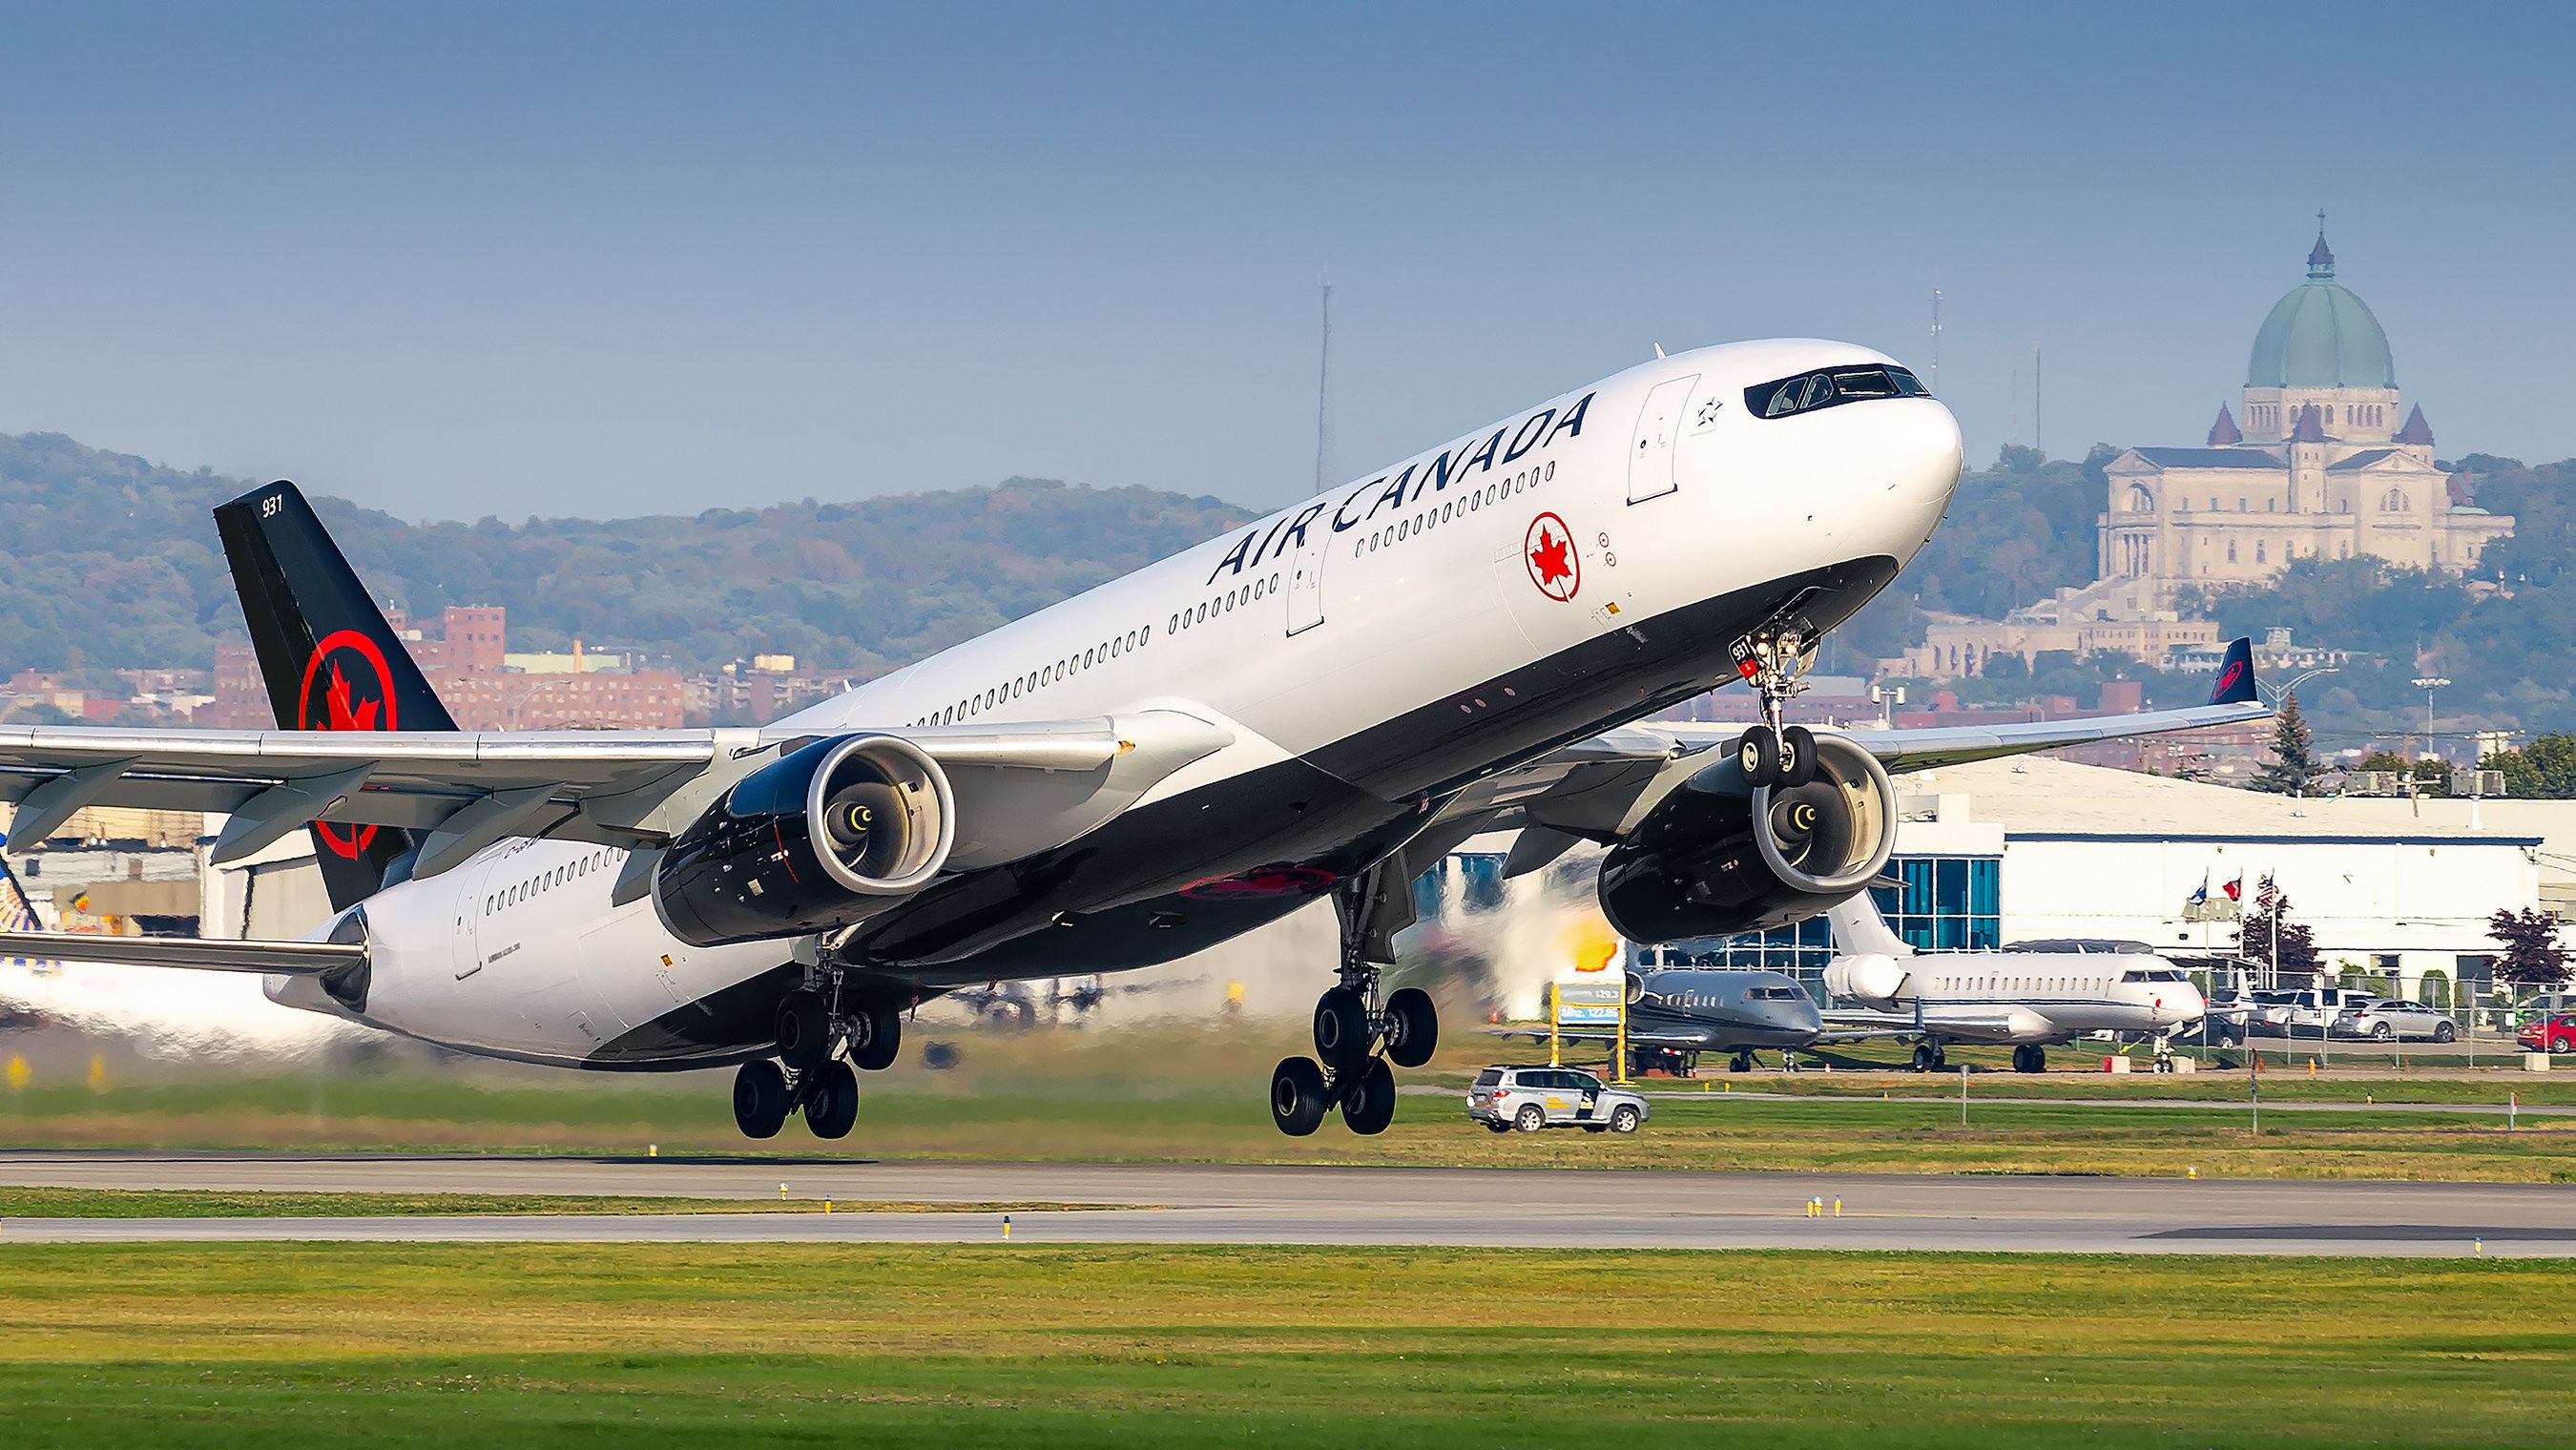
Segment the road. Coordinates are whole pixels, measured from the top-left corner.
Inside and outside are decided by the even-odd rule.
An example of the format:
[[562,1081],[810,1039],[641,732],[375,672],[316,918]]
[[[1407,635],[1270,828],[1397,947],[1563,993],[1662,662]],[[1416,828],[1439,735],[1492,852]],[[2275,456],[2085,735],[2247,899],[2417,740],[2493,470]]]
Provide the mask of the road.
[[[782,1180],[797,1200],[1098,1204],[1098,1209],[1013,1212],[1012,1242],[1489,1245],[1559,1248],[1781,1248],[2415,1256],[2506,1255],[2576,1256],[2576,1186],[1777,1174],[1558,1170],[930,1162],[778,1157],[624,1158],[52,1152],[0,1151],[0,1185],[343,1192],[775,1197]],[[984,1242],[1002,1237],[998,1213],[816,1213],[805,1214],[488,1216],[273,1219],[14,1219],[0,1226],[0,1242],[293,1240],[674,1242],[821,1241]],[[1809,1198],[1826,1204],[1825,1217],[1807,1217]]]

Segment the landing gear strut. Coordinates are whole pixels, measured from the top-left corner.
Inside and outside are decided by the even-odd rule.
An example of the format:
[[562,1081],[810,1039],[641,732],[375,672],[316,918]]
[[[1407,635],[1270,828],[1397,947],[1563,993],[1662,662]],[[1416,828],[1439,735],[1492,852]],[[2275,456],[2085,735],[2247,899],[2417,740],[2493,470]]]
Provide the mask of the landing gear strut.
[[737,1126],[748,1138],[774,1138],[790,1114],[800,1110],[817,1138],[840,1139],[853,1130],[860,1103],[856,1069],[875,1071],[892,1066],[901,1044],[901,1017],[893,1005],[882,1003],[864,1010],[848,999],[844,968],[828,960],[808,967],[804,984],[781,999],[775,1023],[776,1059],[745,1063],[737,1072],[733,1095]]
[[1749,785],[1801,787],[1815,779],[1816,763],[1814,735],[1805,727],[1781,723],[1785,702],[1806,687],[1803,677],[1813,661],[1811,649],[1816,631],[1804,618],[1794,618],[1768,623],[1732,646],[1740,676],[1753,686],[1759,695],[1762,720],[1739,737],[1735,747],[1737,762]]
[[1349,1129],[1364,1136],[1381,1133],[1392,1123],[1396,1086],[1390,1065],[1416,1068],[1430,1061],[1438,1041],[1437,1010],[1427,994],[1411,987],[1380,996],[1382,967],[1393,959],[1392,936],[1413,921],[1412,896],[1399,856],[1335,887],[1334,903],[1341,927],[1342,953],[1337,984],[1319,997],[1312,1024],[1317,1057],[1284,1059],[1273,1072],[1271,1102],[1276,1127],[1290,1136],[1308,1136],[1318,1128],[1327,1112],[1338,1106]]

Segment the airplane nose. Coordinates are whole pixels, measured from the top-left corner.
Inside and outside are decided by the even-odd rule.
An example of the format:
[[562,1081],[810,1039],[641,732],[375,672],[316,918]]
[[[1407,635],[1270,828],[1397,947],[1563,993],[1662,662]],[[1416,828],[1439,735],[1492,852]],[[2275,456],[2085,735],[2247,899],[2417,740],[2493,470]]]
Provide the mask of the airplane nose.
[[1931,507],[1935,519],[1949,504],[1963,470],[1965,447],[1955,418],[1943,403],[1927,398],[1908,401],[1904,407],[1890,410],[1887,446],[1891,458],[1889,491],[1912,503]]

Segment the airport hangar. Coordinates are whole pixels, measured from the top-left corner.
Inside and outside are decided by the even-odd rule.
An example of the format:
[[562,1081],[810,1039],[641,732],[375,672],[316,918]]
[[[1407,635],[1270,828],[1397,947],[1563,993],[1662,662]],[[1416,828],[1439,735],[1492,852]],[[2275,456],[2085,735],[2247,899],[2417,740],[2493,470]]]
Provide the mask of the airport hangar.
[[[1902,884],[1876,893],[1890,924],[1920,949],[1990,948],[2021,942],[2069,938],[2135,940],[2171,956],[2234,955],[2236,928],[2224,888],[2238,881],[2247,908],[2266,874],[2290,897],[2289,921],[2308,925],[2328,967],[2391,979],[2404,994],[2486,987],[2498,945],[2487,932],[2497,909],[2576,912],[2576,801],[2331,798],[2299,799],[2033,756],[1925,771],[1898,781],[1903,822],[1888,873]],[[1769,967],[1815,978],[1831,955],[1823,919],[1776,932],[1666,947],[1664,962]],[[1426,883],[1425,900],[1470,913],[1541,888],[1499,882],[1500,845],[1482,837],[1452,857],[1441,881]],[[1651,965],[1653,949],[1637,948],[1635,964]]]

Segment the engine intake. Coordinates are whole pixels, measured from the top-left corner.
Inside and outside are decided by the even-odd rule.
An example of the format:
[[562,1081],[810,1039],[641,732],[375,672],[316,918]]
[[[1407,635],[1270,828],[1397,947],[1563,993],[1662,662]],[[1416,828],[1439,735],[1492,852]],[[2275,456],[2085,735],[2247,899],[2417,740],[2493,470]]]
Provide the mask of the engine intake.
[[1866,887],[1883,870],[1893,845],[1897,817],[1894,788],[1883,767],[1866,750],[1842,736],[1818,735],[1816,777],[1804,786],[1753,787],[1731,751],[1674,784],[1609,852],[1599,875],[1599,901],[1610,922],[1630,941],[1661,942],[1766,929],[1815,916]]
[[661,921],[679,939],[700,946],[809,934],[852,924],[889,907],[937,877],[954,843],[955,811],[949,782],[938,764],[915,744],[891,735],[852,735],[808,743],[742,779],[666,849],[654,876],[653,897]]

